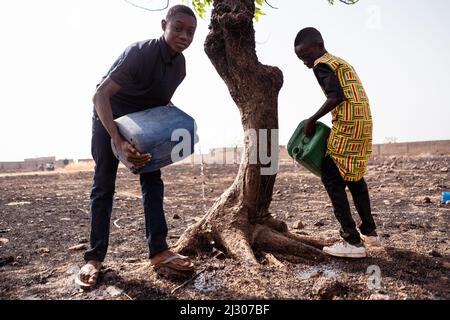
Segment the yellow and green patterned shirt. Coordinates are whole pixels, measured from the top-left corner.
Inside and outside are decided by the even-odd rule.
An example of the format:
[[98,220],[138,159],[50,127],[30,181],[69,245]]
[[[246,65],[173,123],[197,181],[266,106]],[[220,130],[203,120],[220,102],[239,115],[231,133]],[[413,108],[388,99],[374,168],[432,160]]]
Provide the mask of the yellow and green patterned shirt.
[[327,153],[335,162],[344,180],[349,181],[359,181],[364,175],[366,170],[368,159],[372,152],[372,120],[369,102],[362,84],[358,76],[352,66],[345,61],[328,53],[326,53],[315,61],[314,65],[315,69],[319,64],[325,64],[333,71],[337,78],[345,96],[344,101],[331,111],[332,115],[332,127],[327,144]]

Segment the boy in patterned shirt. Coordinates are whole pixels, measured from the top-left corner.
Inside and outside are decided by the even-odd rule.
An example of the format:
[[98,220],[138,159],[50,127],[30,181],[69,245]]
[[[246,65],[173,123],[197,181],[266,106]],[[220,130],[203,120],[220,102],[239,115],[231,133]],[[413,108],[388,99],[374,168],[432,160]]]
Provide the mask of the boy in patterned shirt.
[[[316,121],[329,112],[332,113],[332,128],[327,143],[327,151],[322,166],[322,174],[321,178],[333,205],[334,213],[341,226],[340,234],[343,240],[331,246],[322,248],[324,252],[333,256],[355,258],[360,258],[368,256],[364,245],[380,245],[375,223],[372,216],[369,195],[367,185],[363,177],[371,151],[372,137],[372,120],[369,102],[361,82],[352,66],[345,61],[328,53],[325,48],[323,39],[319,31],[313,28],[305,28],[297,34],[294,45],[296,55],[309,68],[313,70],[316,77],[327,98],[326,102],[322,106],[313,116],[306,120],[304,127],[305,134],[309,137],[313,132]],[[352,217],[346,191],[346,186],[350,190],[358,213],[362,222],[358,232],[355,222]]]

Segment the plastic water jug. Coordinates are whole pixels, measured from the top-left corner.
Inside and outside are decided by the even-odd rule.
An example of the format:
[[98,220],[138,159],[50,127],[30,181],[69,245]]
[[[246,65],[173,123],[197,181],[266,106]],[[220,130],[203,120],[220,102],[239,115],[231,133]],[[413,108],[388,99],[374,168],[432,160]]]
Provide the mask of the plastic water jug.
[[441,199],[442,203],[447,203],[445,202],[450,201],[450,192],[442,192],[442,194]]
[[191,155],[194,151],[194,144],[198,142],[198,137],[196,133],[196,125],[194,119],[178,108],[173,106],[161,106],[152,108],[142,111],[128,114],[114,120],[121,135],[137,149],[142,153],[150,153],[152,156],[151,160],[142,168],[138,170],[133,165],[125,159],[120,149],[117,149],[111,139],[111,144],[113,152],[120,161],[135,174],[153,171],[183,159]]
[[288,143],[287,148],[289,155],[300,164],[314,174],[320,177],[322,164],[326,151],[328,137],[330,132],[330,128],[321,122],[316,122],[314,134],[308,138],[304,133],[304,119],[298,126]]

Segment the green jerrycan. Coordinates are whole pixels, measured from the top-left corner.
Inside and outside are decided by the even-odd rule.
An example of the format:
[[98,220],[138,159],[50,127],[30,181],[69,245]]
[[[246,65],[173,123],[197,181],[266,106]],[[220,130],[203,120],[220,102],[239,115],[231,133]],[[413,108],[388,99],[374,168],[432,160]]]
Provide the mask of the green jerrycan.
[[287,146],[288,154],[300,164],[314,174],[320,177],[321,175],[321,167],[326,151],[328,137],[331,129],[326,125],[320,122],[316,122],[314,134],[313,136],[307,137],[304,133],[304,125],[305,119],[299,125],[290,139]]

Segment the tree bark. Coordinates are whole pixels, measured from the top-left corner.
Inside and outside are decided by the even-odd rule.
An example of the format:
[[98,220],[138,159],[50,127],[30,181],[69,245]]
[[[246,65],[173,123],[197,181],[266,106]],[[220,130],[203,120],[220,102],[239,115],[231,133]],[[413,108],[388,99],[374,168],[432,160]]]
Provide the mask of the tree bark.
[[[276,174],[268,175],[261,174],[261,170],[269,165],[261,164],[260,157],[255,160],[254,153],[264,147],[270,151],[272,143],[276,144],[276,152],[278,152],[278,140],[272,141],[269,129],[278,129],[278,120],[277,107],[278,95],[283,83],[283,74],[278,68],[261,64],[258,60],[255,49],[255,32],[253,26],[254,0],[214,0],[209,34],[205,42],[205,51],[218,73],[226,84],[232,97],[240,112],[244,135],[244,151],[238,174],[232,185],[220,197],[201,220],[186,230],[175,246],[177,251],[188,254],[201,250],[211,250],[212,246],[219,248],[230,256],[252,264],[258,264],[252,249],[257,249],[294,255],[301,255],[313,259],[321,257],[322,241],[310,239],[306,245],[288,234],[286,224],[273,218],[269,211]],[[267,129],[267,147],[259,143],[260,129]],[[256,131],[257,140],[252,139],[251,128]]]

